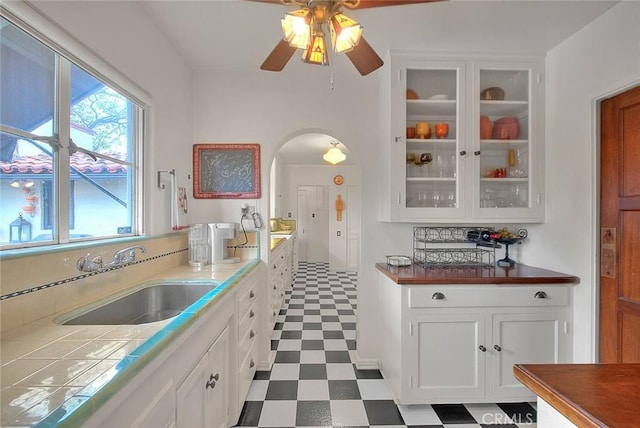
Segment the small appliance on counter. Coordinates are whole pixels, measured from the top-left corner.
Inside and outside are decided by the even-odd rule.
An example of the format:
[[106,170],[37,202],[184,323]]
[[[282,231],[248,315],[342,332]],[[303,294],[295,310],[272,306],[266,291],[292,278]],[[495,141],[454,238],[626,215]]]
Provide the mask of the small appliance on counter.
[[189,226],[189,265],[193,267],[201,267],[208,264],[223,263],[235,263],[239,262],[239,257],[228,257],[227,249],[228,245],[237,245],[233,242],[231,243],[227,242],[236,238],[239,226],[238,223],[202,223]]
[[222,263],[235,263],[239,262],[239,257],[227,257],[227,240],[235,240],[237,233],[238,223],[208,223],[208,240],[210,251],[210,257],[209,261],[211,264]]
[[189,227],[189,233],[188,237],[189,245],[189,265],[193,267],[201,267],[207,265],[209,261],[208,229],[206,224],[194,224]]

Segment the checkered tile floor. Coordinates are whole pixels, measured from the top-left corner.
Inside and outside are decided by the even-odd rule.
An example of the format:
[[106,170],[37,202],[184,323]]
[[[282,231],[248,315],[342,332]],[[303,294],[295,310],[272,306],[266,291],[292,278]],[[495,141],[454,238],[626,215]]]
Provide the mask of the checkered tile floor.
[[301,263],[292,288],[288,292],[272,337],[272,349],[276,351],[275,362],[270,372],[257,372],[238,422],[238,426],[269,427],[317,427],[338,426],[361,427],[371,426],[400,427],[439,427],[476,428],[494,426],[536,428],[535,404],[530,403],[403,406],[396,405],[378,370],[358,370],[352,362],[350,351],[355,349],[356,274],[349,272],[330,272],[326,263]]

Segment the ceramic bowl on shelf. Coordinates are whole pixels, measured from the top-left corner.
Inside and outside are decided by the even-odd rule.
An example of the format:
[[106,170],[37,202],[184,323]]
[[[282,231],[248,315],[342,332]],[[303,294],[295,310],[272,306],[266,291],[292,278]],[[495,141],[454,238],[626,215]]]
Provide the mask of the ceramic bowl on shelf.
[[481,91],[480,95],[480,99],[483,100],[504,100],[505,93],[503,89],[499,87],[491,87],[485,89]]
[[484,116],[480,116],[480,138],[483,139],[489,139],[492,137],[493,131],[493,124],[488,116],[482,115]]
[[495,121],[493,127],[493,139],[509,140],[518,139],[520,132],[520,125],[518,119],[514,115],[509,117],[504,117]]
[[432,100],[448,100],[449,98],[450,97],[446,94],[435,94],[437,95],[430,96],[429,99]]
[[418,96],[416,92],[410,89],[407,89],[406,92],[406,99],[418,99]]

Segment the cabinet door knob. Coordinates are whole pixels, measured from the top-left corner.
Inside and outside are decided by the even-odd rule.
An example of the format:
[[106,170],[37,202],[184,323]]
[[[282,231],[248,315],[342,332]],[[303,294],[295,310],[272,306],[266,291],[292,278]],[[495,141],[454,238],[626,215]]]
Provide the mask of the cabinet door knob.
[[466,155],[467,151],[466,153],[466,150],[463,150],[458,153],[462,156]]
[[478,156],[479,154],[480,156],[481,152],[479,149],[478,151],[474,151],[474,155]]
[[487,350],[485,346],[481,345],[480,345],[478,349],[482,352],[486,352],[486,350]]
[[498,352],[501,352],[502,348],[498,345],[494,345],[494,349]]
[[216,375],[210,374],[210,378],[209,379],[206,383],[206,388],[211,388],[211,389],[215,388],[216,384],[220,377],[218,373]]
[[548,298],[548,295],[543,291],[539,291],[534,294],[534,298],[539,299],[544,299]]
[[250,339],[254,337],[255,335],[254,331],[252,330],[251,329],[249,336]]
[[440,292],[436,292],[432,295],[432,299],[435,300],[443,300],[445,299],[445,295],[442,293]]
[[253,318],[255,315],[254,311],[252,310],[250,310],[249,317],[249,318]]
[[404,138],[402,137],[400,137],[396,136],[395,138],[395,142],[403,142]]
[[252,368],[255,366],[255,363],[252,358],[250,361],[249,367]]
[[249,299],[250,297],[250,299],[255,297],[255,295],[252,289],[250,292]]

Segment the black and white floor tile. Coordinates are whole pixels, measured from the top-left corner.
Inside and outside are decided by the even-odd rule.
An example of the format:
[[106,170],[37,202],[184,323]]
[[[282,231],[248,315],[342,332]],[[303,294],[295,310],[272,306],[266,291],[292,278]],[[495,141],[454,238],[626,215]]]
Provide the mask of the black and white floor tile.
[[356,296],[356,272],[330,272],[326,263],[301,263],[292,288],[288,291],[272,337],[272,348],[276,353],[275,362],[270,372],[257,372],[237,425],[256,427],[386,427],[423,427],[474,428],[493,426],[523,428],[536,428],[535,403],[458,404],[411,406],[396,406],[379,370],[358,370],[352,362],[350,351],[355,350]]

